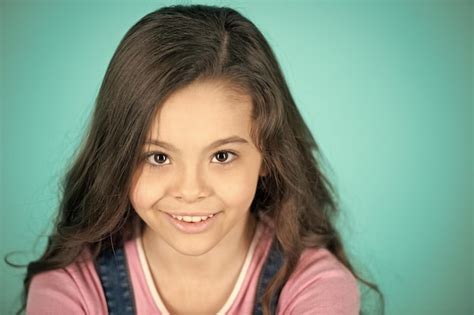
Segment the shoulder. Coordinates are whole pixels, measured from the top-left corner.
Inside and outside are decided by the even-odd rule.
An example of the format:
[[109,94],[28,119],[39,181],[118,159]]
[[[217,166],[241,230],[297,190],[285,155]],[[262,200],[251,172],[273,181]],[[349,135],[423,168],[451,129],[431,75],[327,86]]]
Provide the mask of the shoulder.
[[105,301],[98,276],[93,263],[89,258],[89,253],[86,249],[73,263],[63,268],[59,268],[39,273],[33,276],[30,283],[27,300],[26,311],[27,314],[91,314],[93,309],[96,314],[106,314],[104,307]]
[[359,314],[360,306],[360,294],[356,279],[352,273],[328,250],[324,248],[317,249],[311,248],[307,248],[303,252],[295,269],[283,288],[280,296],[279,309],[279,314],[301,314],[352,315]]

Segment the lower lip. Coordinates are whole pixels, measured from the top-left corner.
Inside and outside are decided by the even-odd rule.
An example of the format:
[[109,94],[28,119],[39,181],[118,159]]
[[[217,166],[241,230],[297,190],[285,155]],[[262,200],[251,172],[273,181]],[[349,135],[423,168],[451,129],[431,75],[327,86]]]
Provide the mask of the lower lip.
[[219,216],[221,212],[214,214],[213,218],[208,218],[207,220],[194,223],[190,223],[173,218],[170,214],[166,213],[164,213],[165,215],[172,224],[179,230],[185,233],[193,234],[200,233],[204,232],[210,228],[217,219]]

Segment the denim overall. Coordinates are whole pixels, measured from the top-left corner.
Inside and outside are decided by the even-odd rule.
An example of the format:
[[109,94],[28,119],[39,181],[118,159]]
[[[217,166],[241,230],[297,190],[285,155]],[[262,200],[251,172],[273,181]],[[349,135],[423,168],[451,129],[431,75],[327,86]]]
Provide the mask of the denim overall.
[[[103,288],[107,303],[109,315],[135,315],[136,311],[134,297],[131,282],[128,273],[127,262],[123,246],[114,250],[110,249],[104,250],[100,253],[95,263],[95,267],[98,273]],[[273,276],[279,269],[283,262],[282,254],[276,245],[276,240],[274,239],[268,255],[259,278],[256,294],[256,303],[253,310],[253,315],[263,315],[261,300],[264,290]],[[281,286],[272,298],[270,312],[275,315],[278,301],[282,288]]]

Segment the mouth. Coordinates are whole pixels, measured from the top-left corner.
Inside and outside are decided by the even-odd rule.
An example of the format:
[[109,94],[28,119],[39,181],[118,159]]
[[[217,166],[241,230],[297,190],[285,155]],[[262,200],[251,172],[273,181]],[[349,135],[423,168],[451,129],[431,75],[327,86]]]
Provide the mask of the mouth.
[[187,216],[194,217],[206,217],[211,215],[215,215],[221,212],[222,211],[212,212],[170,212],[162,211],[170,215],[175,216],[179,216],[183,217]]
[[185,211],[181,212],[163,211],[161,210],[163,212],[175,218],[180,217],[182,218],[187,217],[205,217],[203,218],[211,217],[214,215],[215,215],[223,211],[207,212],[183,212]]
[[222,211],[212,214],[208,216],[175,216],[169,213],[165,213],[170,223],[176,228],[182,232],[192,234],[201,233],[209,229],[213,224],[219,218]]
[[203,215],[179,215],[170,214],[173,218],[178,220],[181,221],[189,223],[196,223],[200,222],[205,221],[215,216],[217,214]]

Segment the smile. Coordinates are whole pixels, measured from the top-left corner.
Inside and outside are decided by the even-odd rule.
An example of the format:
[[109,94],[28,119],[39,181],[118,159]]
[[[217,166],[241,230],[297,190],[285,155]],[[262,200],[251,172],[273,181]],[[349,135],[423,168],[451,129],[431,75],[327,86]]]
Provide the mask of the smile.
[[171,214],[172,217],[181,221],[183,221],[191,223],[195,223],[207,220],[210,218],[211,218],[215,215],[213,214],[206,216],[187,216],[175,215]]
[[166,219],[178,230],[185,233],[193,234],[198,233],[202,233],[210,229],[213,225],[221,216],[221,212],[207,216],[176,216],[171,214],[165,213]]

